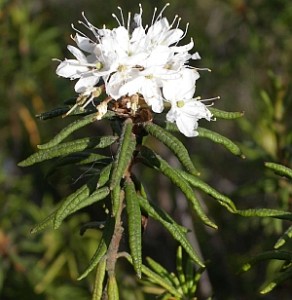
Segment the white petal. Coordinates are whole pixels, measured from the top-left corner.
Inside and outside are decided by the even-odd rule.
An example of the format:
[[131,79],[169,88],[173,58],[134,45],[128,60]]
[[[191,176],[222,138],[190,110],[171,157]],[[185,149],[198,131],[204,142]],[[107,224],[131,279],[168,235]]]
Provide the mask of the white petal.
[[173,51],[179,53],[183,52],[187,52],[193,48],[194,47],[194,43],[192,38],[190,43],[183,46],[175,46],[171,47]]
[[81,62],[85,63],[86,61],[87,63],[86,57],[79,49],[73,46],[69,45],[67,47],[70,52],[75,56],[75,58]]
[[192,54],[191,58],[194,60],[202,59],[201,58],[201,57],[198,52],[196,52]]
[[74,38],[74,40],[80,49],[85,51],[89,53],[93,52],[93,51],[96,46],[96,44],[92,42],[89,38],[84,37],[78,34],[76,34]]
[[183,100],[188,100],[192,98],[195,91],[195,85],[196,81],[199,77],[199,73],[196,71],[192,69],[186,69],[186,68],[177,73],[181,76],[178,79],[166,80],[163,83],[163,94],[166,99],[172,102]]
[[168,46],[169,46],[178,42],[183,35],[183,31],[181,29],[177,28],[175,29],[169,30],[164,39],[164,44]]
[[75,91],[78,93],[82,93],[89,89],[89,88],[93,88],[98,82],[99,81],[99,77],[91,75],[89,76],[83,77],[79,79],[75,86]]
[[151,53],[145,62],[143,62],[143,66],[147,67],[154,66],[164,66],[167,62],[169,59],[171,55],[171,51],[169,47],[159,45],[152,50]]
[[172,122],[172,123],[175,122],[175,121],[178,117],[178,113],[176,109],[172,107],[168,112],[166,116],[167,121]]
[[128,81],[121,86],[120,91],[119,90],[120,95],[127,95],[127,94],[131,96],[132,95],[137,93],[140,92],[141,87],[142,87],[144,82],[144,78],[142,76],[138,76],[140,77],[137,77]]
[[88,67],[87,67],[80,65],[79,61],[68,59],[70,60],[65,60],[59,64],[56,70],[56,74],[63,77],[72,79],[79,78],[81,73],[88,71]]
[[184,116],[180,116],[176,121],[177,126],[180,132],[182,132],[185,136],[189,137],[193,137],[198,135],[198,133],[196,130],[198,126],[197,120],[193,118],[191,118]]
[[201,102],[194,99],[192,99],[185,103],[185,104],[180,110],[181,114],[194,118],[198,120],[203,118],[209,121],[211,120],[212,115],[210,111],[208,109],[205,104]]

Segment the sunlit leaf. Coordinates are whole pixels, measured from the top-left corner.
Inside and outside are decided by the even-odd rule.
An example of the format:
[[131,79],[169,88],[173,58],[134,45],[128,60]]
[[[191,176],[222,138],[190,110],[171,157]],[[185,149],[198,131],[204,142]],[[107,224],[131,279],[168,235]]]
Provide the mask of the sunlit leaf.
[[182,164],[191,174],[198,175],[199,173],[193,164],[193,163],[186,148],[185,147],[182,142],[173,135],[165,130],[161,127],[153,123],[148,122],[144,124],[144,129],[145,127],[146,131],[166,145],[176,156]]
[[120,184],[120,182],[132,158],[132,156],[136,146],[136,143],[135,138],[132,132],[133,127],[133,123],[131,122],[127,122],[128,120],[124,122],[122,134],[121,137],[119,141],[119,147],[114,164],[111,179],[110,185],[111,189]]
[[107,147],[114,143],[118,138],[114,136],[106,136],[104,137],[97,137],[85,138],[66,143],[62,143],[51,148],[46,150],[40,150],[18,164],[18,166],[24,167],[33,165],[33,164],[37,163],[57,157],[64,155],[67,155],[72,153],[79,152],[86,149],[90,149],[103,148]]
[[131,180],[127,180],[125,184],[125,191],[126,207],[128,218],[129,243],[132,258],[133,266],[136,272],[138,277],[141,278],[142,258],[142,240],[141,217],[141,213],[139,203],[136,192],[134,184]]

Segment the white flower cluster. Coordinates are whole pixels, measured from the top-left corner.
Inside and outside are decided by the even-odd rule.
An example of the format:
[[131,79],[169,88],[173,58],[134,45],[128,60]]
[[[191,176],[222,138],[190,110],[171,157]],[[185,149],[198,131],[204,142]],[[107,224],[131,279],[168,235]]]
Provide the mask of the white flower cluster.
[[[202,118],[210,120],[212,115],[204,103],[194,97],[196,81],[200,76],[196,69],[187,65],[190,59],[200,59],[198,52],[190,55],[189,51],[195,46],[193,40],[182,46],[177,46],[187,33],[178,28],[180,19],[176,16],[171,24],[162,15],[165,8],[156,16],[156,9],[153,15],[151,25],[143,27],[142,22],[142,8],[140,4],[140,12],[131,19],[131,15],[128,16],[126,25],[121,8],[121,20],[114,16],[120,26],[111,30],[104,27],[100,29],[95,27],[83,16],[85,21],[81,23],[91,32],[92,38],[75,29],[77,33],[73,38],[79,48],[68,45],[68,50],[74,55],[75,59],[66,59],[59,64],[56,71],[58,75],[73,80],[78,79],[74,90],[87,100],[84,107],[96,97],[97,86],[103,84],[106,93],[110,100],[120,101],[126,97],[130,98],[136,95],[141,96],[154,113],[161,113],[164,109],[166,102],[171,107],[166,116],[168,121],[175,122],[182,133],[189,137],[197,135],[198,120]],[[107,103],[100,105],[96,108],[103,114],[107,111]],[[139,104],[135,102],[128,105],[134,111],[139,110]]]

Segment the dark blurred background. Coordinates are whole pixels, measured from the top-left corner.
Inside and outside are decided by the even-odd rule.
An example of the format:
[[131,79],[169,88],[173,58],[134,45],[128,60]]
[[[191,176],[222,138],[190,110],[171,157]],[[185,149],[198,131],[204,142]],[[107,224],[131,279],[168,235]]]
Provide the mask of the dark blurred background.
[[[78,232],[80,224],[93,219],[99,212],[91,209],[69,218],[58,231],[49,229],[36,236],[29,235],[30,228],[49,214],[57,203],[76,188],[81,173],[70,169],[59,170],[50,177],[49,163],[25,169],[18,168],[17,163],[35,151],[36,145],[47,141],[71,121],[63,118],[45,121],[36,120],[35,115],[62,105],[64,100],[74,96],[73,82],[56,76],[55,71],[57,64],[52,58],[62,59],[71,57],[66,46],[73,43],[69,35],[74,33],[70,23],[78,24],[82,10],[94,25],[113,27],[117,25],[111,14],[118,13],[117,6],[121,6],[125,12],[139,12],[137,1],[65,0],[40,1],[36,0],[0,0],[0,230],[0,298],[4,300],[17,299],[43,300],[89,299],[93,275],[80,282],[75,279],[86,266],[95,248],[99,232],[89,231],[81,238]],[[199,137],[192,139],[182,138],[202,174],[202,178],[220,191],[229,195],[239,208],[260,207],[291,209],[291,185],[285,180],[274,175],[264,168],[264,161],[272,161],[291,166],[291,142],[292,6],[290,1],[282,0],[192,0],[172,0],[164,15],[171,21],[175,13],[182,17],[181,28],[190,23],[187,35],[182,43],[187,43],[192,36],[195,41],[195,51],[199,52],[202,58],[195,66],[210,68],[212,72],[202,71],[197,86],[197,95],[206,98],[220,95],[221,99],[214,104],[219,109],[245,112],[244,118],[238,121],[200,122],[201,125],[227,136],[238,143],[246,156],[245,160],[233,156],[225,149]],[[274,262],[260,264],[244,275],[238,272],[246,257],[272,248],[274,243],[287,224],[272,220],[244,219],[230,214],[204,195],[200,195],[208,205],[206,209],[219,226],[219,230],[215,232],[204,227],[191,216],[184,198],[172,188],[168,180],[148,170],[136,170],[143,181],[152,200],[157,202],[180,222],[193,230],[190,236],[192,243],[198,246],[208,264],[208,272],[200,284],[199,300],[214,294],[216,299],[291,299],[291,283],[285,283],[266,296],[259,296],[258,289],[264,281],[271,277],[279,266]],[[150,221],[145,233],[144,256],[151,256],[174,272],[176,244],[157,223]],[[144,295],[129,265],[120,263],[118,273],[122,299],[154,299],[154,296]],[[151,22],[154,7],[163,8],[165,1],[143,1],[143,24]],[[100,122],[78,133],[81,137],[87,134],[102,134],[108,130],[108,124]],[[149,140],[154,144],[158,152],[175,165],[177,163],[161,144]]]

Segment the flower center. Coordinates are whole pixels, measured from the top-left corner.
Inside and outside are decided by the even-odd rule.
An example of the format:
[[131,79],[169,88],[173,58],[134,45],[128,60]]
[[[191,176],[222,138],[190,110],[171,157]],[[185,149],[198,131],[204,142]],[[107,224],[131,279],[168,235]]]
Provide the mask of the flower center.
[[103,64],[102,63],[98,61],[95,65],[95,66],[97,70],[101,70],[103,68]]
[[121,65],[116,69],[120,72],[122,72],[127,70],[127,67],[125,65]]
[[186,103],[182,100],[178,101],[177,100],[176,104],[178,108],[182,108],[185,104]]

